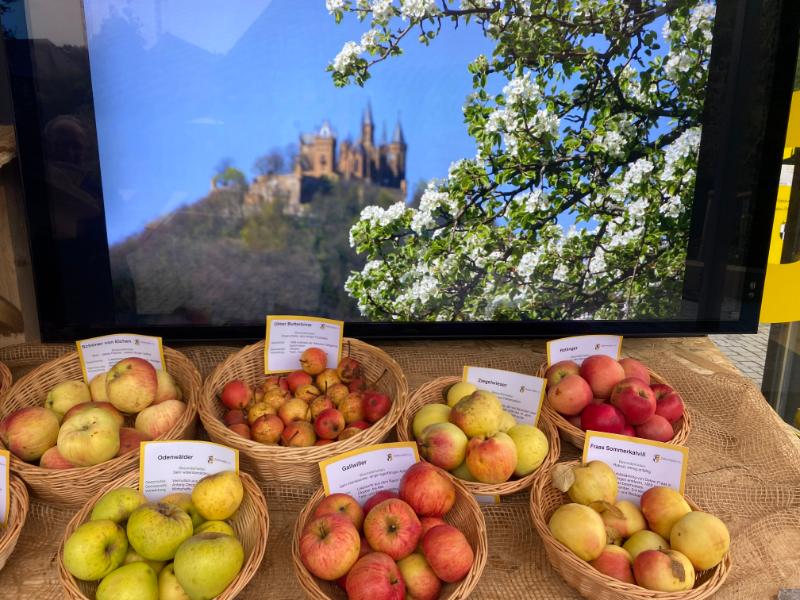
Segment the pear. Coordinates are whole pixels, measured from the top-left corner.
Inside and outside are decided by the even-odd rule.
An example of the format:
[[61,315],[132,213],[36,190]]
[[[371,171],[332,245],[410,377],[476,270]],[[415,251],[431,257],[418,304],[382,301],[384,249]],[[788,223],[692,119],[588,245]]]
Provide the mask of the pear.
[[159,600],[157,580],[156,574],[150,566],[143,562],[133,562],[117,569],[105,577],[98,586],[95,596],[96,600]]
[[494,394],[481,390],[479,390],[459,401],[452,409],[449,418],[450,422],[461,428],[468,438],[479,437],[489,438],[495,435],[500,429],[502,410],[502,405]]
[[233,581],[240,571],[244,561],[244,551],[242,545],[235,537],[215,532],[208,532],[194,536],[182,544],[175,556],[174,565],[174,572],[179,584],[192,600],[208,600],[218,595]]
[[222,472],[204,477],[195,486],[191,495],[192,502],[200,515],[207,520],[224,520],[229,518],[235,513],[242,501],[244,492],[240,477],[235,471],[222,471]]

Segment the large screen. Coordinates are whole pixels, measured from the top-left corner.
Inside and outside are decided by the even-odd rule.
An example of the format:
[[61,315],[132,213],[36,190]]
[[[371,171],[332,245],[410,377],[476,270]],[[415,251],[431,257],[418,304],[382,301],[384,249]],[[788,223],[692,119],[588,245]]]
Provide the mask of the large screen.
[[[710,199],[719,194],[720,149],[726,140],[718,101],[729,106],[731,60],[744,3],[697,0],[570,0],[551,4],[527,0],[191,0],[82,0],[79,13],[81,40],[60,40],[56,16],[40,2],[11,3],[4,24],[8,38],[33,42],[32,72],[48,69],[51,81],[69,77],[68,65],[86,72],[86,87],[69,90],[80,110],[63,105],[37,114],[48,187],[57,190],[49,208],[51,237],[71,241],[71,260],[102,244],[102,251],[85,260],[102,266],[104,308],[91,324],[100,327],[256,326],[269,314],[313,314],[358,323],[565,323],[583,321],[658,323],[742,322],[753,257],[766,253],[754,218],[724,239],[709,231]],[[709,291],[708,243],[728,243],[718,258],[726,275]],[[765,126],[770,89],[765,83],[758,123]],[[740,184],[755,188],[759,173],[753,169]],[[94,320],[77,308],[73,319]],[[763,130],[754,142],[763,152]]]

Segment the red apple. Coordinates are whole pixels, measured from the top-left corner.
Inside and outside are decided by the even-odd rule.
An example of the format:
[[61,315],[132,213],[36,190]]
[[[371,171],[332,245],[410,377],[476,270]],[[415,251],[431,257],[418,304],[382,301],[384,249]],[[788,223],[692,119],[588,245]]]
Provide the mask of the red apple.
[[57,446],[54,446],[45,451],[41,457],[39,462],[39,466],[45,469],[63,469],[74,468],[78,465],[72,463],[62,456],[58,450]]
[[389,555],[393,560],[398,560],[413,552],[419,540],[421,532],[421,525],[417,516],[410,505],[399,499],[389,499],[382,502],[373,508],[364,520],[364,534],[371,547],[378,552],[383,552]]
[[348,388],[350,392],[362,392],[367,389],[367,385],[365,379],[357,378],[348,383]]
[[294,394],[297,390],[297,389],[304,385],[309,385],[313,383],[313,378],[307,373],[301,370],[297,370],[290,373],[286,378],[288,389]]
[[355,359],[346,355],[340,361],[337,370],[338,375],[342,382],[349,383],[361,377],[362,369],[360,363]]
[[253,392],[247,383],[241,380],[234,380],[229,382],[224,386],[220,397],[223,404],[229,409],[243,409],[253,400]]
[[630,437],[636,437],[636,433],[634,427],[626,423],[621,432],[619,433],[622,435]]
[[570,416],[578,414],[592,401],[592,391],[588,383],[580,375],[567,375],[552,387],[548,388],[547,395],[548,402],[553,409],[564,415]]
[[316,419],[324,410],[337,408],[334,403],[328,396],[320,396],[311,401],[309,405],[310,413],[312,420]]
[[406,588],[398,567],[392,558],[383,552],[371,552],[359,559],[347,575],[346,588],[348,600],[404,600],[406,596]]
[[648,421],[636,427],[636,433],[638,437],[663,442],[669,442],[674,436],[673,428],[669,421],[662,416],[654,414]]
[[319,374],[327,368],[327,355],[325,351],[319,348],[312,347],[305,350],[300,357],[301,369],[310,375],[314,376]]
[[392,404],[392,400],[388,395],[372,390],[368,390],[364,392],[363,404],[364,402],[364,414],[367,421],[374,423],[378,421],[390,411]]
[[607,545],[598,558],[588,563],[602,573],[626,583],[635,584],[632,569],[632,561],[629,553],[624,548],[614,545]]
[[586,431],[590,430],[617,434],[621,433],[626,423],[623,414],[615,407],[609,404],[591,404],[585,408],[581,414],[581,428]]
[[347,426],[341,432],[336,439],[338,441],[345,440],[355,436],[362,432],[364,430],[351,426]]
[[322,446],[334,443],[334,442],[338,440],[318,439],[317,439],[315,443],[312,445],[317,446]]
[[581,365],[580,370],[580,375],[587,381],[593,392],[594,397],[605,399],[609,398],[613,387],[625,378],[625,372],[622,366],[614,359],[605,355],[593,355],[586,358]]
[[118,423],[121,428],[124,424],[124,415],[114,407],[114,405],[109,402],[102,401],[98,402],[91,401],[75,405],[65,412],[62,419],[62,424],[72,417],[85,411],[91,408],[101,408],[110,412]]
[[429,530],[422,540],[422,553],[437,576],[444,581],[450,583],[461,580],[470,572],[474,559],[474,553],[468,541],[461,531],[450,525],[440,525]]
[[318,437],[324,439],[336,439],[345,427],[345,421],[344,417],[340,411],[334,408],[324,410],[320,413],[314,423],[314,428]]
[[250,424],[250,434],[253,440],[265,444],[277,444],[285,427],[284,423],[277,415],[263,415]]
[[245,423],[235,423],[228,426],[228,430],[229,429],[245,439],[252,439],[251,431],[249,426]]
[[456,493],[455,487],[450,477],[441,469],[429,463],[420,462],[411,466],[402,477],[399,487],[399,498],[408,503],[420,517],[443,517],[455,504]]
[[312,447],[317,440],[313,425],[306,421],[296,421],[286,425],[281,435],[281,441],[282,445],[292,447]]
[[314,519],[328,514],[338,514],[343,515],[350,519],[356,529],[360,529],[362,525],[364,517],[364,511],[358,503],[352,496],[342,493],[334,493],[324,498],[317,506],[313,514]]
[[353,427],[362,430],[368,429],[370,427],[370,423],[362,420],[360,421],[356,421],[349,424],[348,427]]
[[571,360],[564,360],[555,363],[548,368],[544,376],[547,381],[547,386],[550,387],[554,386],[568,375],[579,375],[580,368],[578,364]]
[[358,559],[360,548],[360,535],[348,517],[337,514],[328,514],[323,516],[315,518],[306,525],[299,541],[299,552],[303,563],[312,574],[322,579],[332,581],[348,573]]
[[364,515],[365,516],[378,504],[388,499],[394,498],[398,498],[398,494],[393,491],[389,490],[383,490],[378,492],[372,496],[365,502],[363,507]]
[[641,362],[633,358],[625,357],[618,361],[623,368],[626,378],[634,377],[644,381],[649,387],[650,383],[650,373],[648,368]]
[[675,423],[683,417],[685,407],[681,395],[677,392],[671,392],[664,395],[657,401],[655,414],[663,417],[671,423]]
[[656,401],[655,396],[649,386],[642,380],[630,377],[623,380],[612,389],[610,400],[611,404],[619,409],[625,417],[628,423],[632,425],[638,425],[644,423],[656,412]]
[[245,414],[243,410],[239,409],[233,409],[227,411],[223,417],[223,420],[226,425],[230,425],[238,423],[246,423],[247,419]]
[[420,521],[422,528],[421,538],[431,529],[439,525],[444,525],[448,524],[441,518],[437,517],[422,517]]
[[656,383],[650,386],[652,391],[653,391],[657,401],[662,397],[667,394],[675,391],[672,387],[666,384]]
[[138,451],[142,441],[150,441],[152,438],[147,434],[133,428],[123,427],[119,429],[120,446],[116,456],[118,457],[133,451]]

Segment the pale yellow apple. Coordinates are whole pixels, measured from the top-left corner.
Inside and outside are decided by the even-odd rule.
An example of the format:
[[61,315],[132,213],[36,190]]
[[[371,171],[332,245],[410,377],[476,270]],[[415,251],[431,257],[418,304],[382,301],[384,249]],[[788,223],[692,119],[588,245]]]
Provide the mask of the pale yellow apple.
[[454,406],[462,399],[477,391],[477,386],[471,383],[465,382],[459,382],[452,385],[447,391],[446,397],[448,406],[452,408]]
[[48,392],[45,402],[45,407],[53,411],[61,419],[66,412],[75,405],[92,400],[88,386],[82,381],[65,381],[58,384]]
[[190,517],[194,528],[196,528],[206,521],[199,513],[193,504],[191,494],[187,493],[176,492],[161,498],[160,502],[164,503],[173,504],[185,511]]
[[174,573],[174,564],[171,563],[162,569],[158,576],[158,588],[159,600],[192,600],[186,593],[180,585]]
[[147,564],[143,562],[134,562],[120,567],[105,577],[98,586],[95,596],[95,600],[159,600],[157,579],[155,571]]
[[239,507],[243,499],[244,491],[239,475],[234,471],[222,471],[222,472],[204,477],[193,488],[191,498],[194,505],[202,517],[208,520],[225,520],[232,516]]
[[147,560],[136,552],[133,548],[129,547],[126,555],[123,561],[123,565],[135,562],[143,562],[149,565],[157,575],[161,571],[165,564],[165,561],[155,561]]
[[423,431],[427,426],[448,421],[451,408],[445,404],[439,403],[432,403],[424,406],[415,414],[412,425],[412,428],[415,439],[420,439]]
[[117,488],[106,493],[95,503],[90,516],[90,520],[102,520],[107,519],[119,523],[126,521],[132,512],[137,508],[147,502],[146,498],[137,490],[130,488]]
[[108,372],[106,376],[106,391],[109,401],[119,410],[125,413],[138,413],[154,402],[156,396],[158,384],[156,370],[150,363],[143,359],[136,357],[131,357],[122,360],[115,364]]
[[180,585],[193,600],[210,599],[221,593],[235,578],[241,570],[244,560],[244,551],[240,542],[234,537],[223,534],[210,532],[196,535],[182,544],[175,556],[174,571]]
[[58,434],[57,444],[59,452],[65,459],[78,466],[92,466],[113,458],[120,448],[119,427],[118,422],[110,412],[101,408],[90,408],[71,417],[63,423]]
[[510,428],[507,433],[514,443],[517,449],[517,465],[513,473],[519,477],[523,477],[531,473],[539,467],[547,456],[549,449],[549,444],[547,438],[543,432],[535,426],[526,424],[519,424]]
[[236,535],[234,530],[226,521],[205,521],[205,522],[196,527],[194,531],[195,535],[200,533],[213,532],[221,533],[234,536]]
[[184,397],[181,389],[170,373],[163,369],[156,370],[157,378],[157,391],[154,405],[169,400],[177,400],[181,401]]
[[127,536],[130,544],[138,554],[149,560],[165,561],[173,558],[179,546],[193,534],[192,520],[187,513],[173,504],[155,503],[141,506],[132,512],[127,522]]
[[108,402],[108,397],[106,391],[106,378],[107,372],[103,372],[94,376],[90,382],[89,387],[92,401],[99,402]]

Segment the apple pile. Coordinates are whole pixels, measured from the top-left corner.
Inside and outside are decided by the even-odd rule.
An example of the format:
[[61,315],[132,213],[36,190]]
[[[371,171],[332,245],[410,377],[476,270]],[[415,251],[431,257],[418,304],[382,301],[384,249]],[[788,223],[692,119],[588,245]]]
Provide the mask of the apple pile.
[[618,361],[605,355],[594,355],[586,358],[580,366],[569,360],[557,362],[548,368],[545,374],[547,381],[547,399],[550,406],[575,426],[585,431],[590,430],[618,434],[663,442],[669,442],[675,435],[674,425],[684,416],[684,403],[681,395],[668,385],[655,383],[651,385],[649,371],[642,363],[632,358],[624,358]]
[[431,463],[466,481],[493,484],[503,483],[514,477],[525,477],[538,468],[544,460],[549,450],[548,440],[541,430],[531,425],[517,424],[515,418],[504,410],[500,402],[493,393],[479,389],[471,383],[460,382],[451,386],[446,393],[447,403],[433,403],[423,406],[414,416],[412,428],[421,456]]
[[223,591],[238,575],[244,562],[244,550],[233,529],[226,520],[233,516],[243,500],[244,489],[238,474],[233,471],[225,471],[202,478],[189,493],[173,493],[154,503],[149,503],[141,493],[131,488],[118,488],[103,495],[93,507],[89,521],[79,526],[65,542],[63,556],[65,569],[76,578],[85,581],[99,581],[95,600],[139,599],[144,600],[176,600],[213,598]]
[[[146,360],[135,357],[121,359],[109,371],[96,375],[88,386],[82,381],[63,381],[49,391],[42,406],[21,408],[7,415],[0,423],[0,441],[18,458],[47,469],[64,469],[95,465],[138,449],[140,442],[159,438],[174,427],[186,409],[181,390],[171,375],[164,370],[157,370]],[[126,415],[130,415],[134,427],[126,427]]]
[[692,509],[679,492],[667,487],[653,487],[641,495],[639,507],[628,500],[617,501],[617,480],[612,468],[600,461],[593,461],[586,464],[554,472],[554,485],[568,494],[572,502],[559,507],[549,519],[549,528],[553,536],[576,555],[604,574],[624,582],[638,585],[650,590],[669,592],[689,590],[694,586],[697,571],[709,570],[721,562],[729,549],[730,535],[724,523],[714,515]]
[[363,378],[361,363],[351,357],[343,357],[336,369],[327,368],[327,355],[323,349],[311,347],[305,350],[300,359],[302,369],[290,373],[286,376],[269,376],[255,390],[242,380],[229,381],[223,388],[219,399],[227,409],[223,419],[228,428],[241,436],[261,443],[297,447],[319,446],[350,438],[378,421],[390,411],[393,401],[388,395],[369,388]]
[[346,494],[331,494],[319,503],[301,535],[299,545],[301,560],[309,572],[323,580],[336,581],[346,592],[349,600],[403,600],[408,597],[417,600],[434,600],[439,597],[443,582],[452,583],[460,581],[470,572],[474,559],[474,552],[469,542],[460,530],[446,522],[444,518],[456,501],[456,489],[449,477],[439,469],[427,463],[417,463],[407,470],[400,483],[398,494],[388,490],[378,492],[365,502],[363,509],[354,498]]

